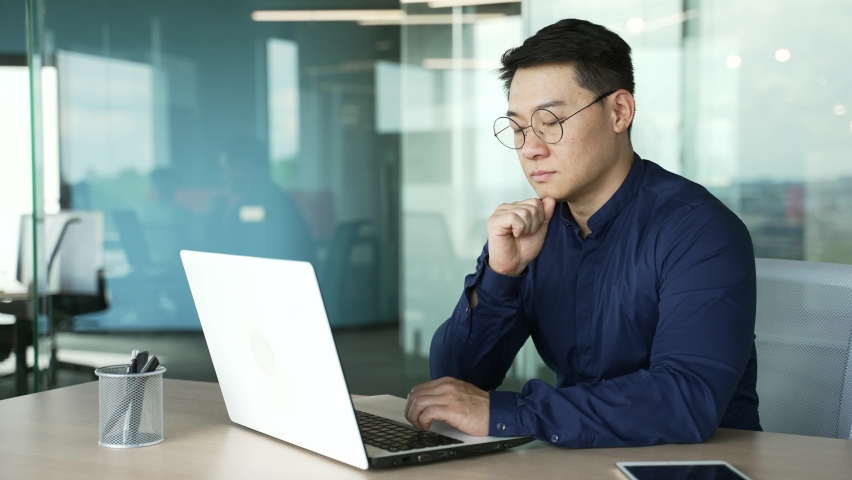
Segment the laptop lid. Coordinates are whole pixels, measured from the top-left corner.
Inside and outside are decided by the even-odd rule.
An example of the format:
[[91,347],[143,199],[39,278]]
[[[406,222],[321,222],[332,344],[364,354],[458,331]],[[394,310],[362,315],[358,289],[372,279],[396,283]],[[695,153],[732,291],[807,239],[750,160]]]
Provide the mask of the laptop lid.
[[236,423],[358,468],[368,469],[368,461],[313,267],[305,262],[247,257],[189,251],[181,251],[182,260],[230,419]]

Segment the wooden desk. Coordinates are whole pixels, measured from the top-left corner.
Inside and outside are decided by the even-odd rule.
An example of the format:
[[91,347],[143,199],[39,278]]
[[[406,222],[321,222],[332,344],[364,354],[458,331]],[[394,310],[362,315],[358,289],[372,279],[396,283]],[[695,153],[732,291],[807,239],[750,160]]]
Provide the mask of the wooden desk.
[[238,426],[229,421],[218,384],[172,380],[165,380],[165,442],[155,446],[121,450],[98,447],[98,394],[96,382],[0,401],[0,478],[62,478],[66,479],[115,478],[236,478],[457,478],[498,479],[539,478],[624,479],[614,466],[616,461],[687,460],[718,459],[728,461],[754,479],[849,478],[852,471],[852,441],[769,433],[722,430],[705,445],[674,445],[626,449],[567,450],[536,442],[502,453],[398,469],[361,471]]

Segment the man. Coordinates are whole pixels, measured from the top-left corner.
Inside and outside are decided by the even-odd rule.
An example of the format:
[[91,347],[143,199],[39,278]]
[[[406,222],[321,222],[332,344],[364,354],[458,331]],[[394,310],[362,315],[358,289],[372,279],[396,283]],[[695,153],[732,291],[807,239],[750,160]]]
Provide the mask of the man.
[[[526,435],[564,447],[610,447],[705,441],[720,427],[760,430],[757,407],[754,331],[756,292],[753,250],[748,230],[731,211],[702,187],[635,155],[629,135],[635,111],[633,73],[629,47],[620,37],[601,26],[570,18],[547,27],[503,55],[501,77],[508,91],[509,112],[495,124],[495,136],[508,147],[516,149],[525,175],[540,197],[499,206],[487,222],[488,242],[452,316],[435,333],[431,348],[432,381],[413,388],[405,412],[412,425],[427,430],[433,421],[440,420],[473,435]],[[497,391],[514,357],[530,335],[545,363],[558,374],[556,387],[531,379],[520,392]]]
[[272,181],[267,151],[264,145],[252,138],[240,136],[228,142],[221,151],[220,161],[221,171],[227,194],[217,199],[211,208],[210,237],[213,243],[212,249],[224,253],[261,257],[278,258],[314,262],[314,243],[308,223],[291,194],[283,190]]

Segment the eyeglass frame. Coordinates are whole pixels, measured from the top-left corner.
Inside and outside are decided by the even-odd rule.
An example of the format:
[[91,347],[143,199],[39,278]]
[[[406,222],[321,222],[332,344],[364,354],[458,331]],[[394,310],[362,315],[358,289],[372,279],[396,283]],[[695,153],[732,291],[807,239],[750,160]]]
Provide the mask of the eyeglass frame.
[[[564,130],[563,123],[589,107],[605,99],[609,96],[618,91],[617,89],[612,91],[599,95],[594,101],[583,107],[567,117],[561,120],[558,119],[559,117],[551,111],[545,108],[540,108],[533,112],[530,118],[530,124],[526,127],[522,127],[508,116],[498,117],[494,122],[494,126],[500,119],[504,118],[519,126],[520,130],[523,134],[524,141],[519,147],[510,147],[504,143],[497,137],[499,133],[503,132],[505,128],[500,130],[500,132],[494,132],[493,134],[500,144],[513,150],[520,150],[525,144],[527,134],[526,130],[532,128],[533,124],[532,120],[536,113],[541,110],[548,112],[556,118],[560,128],[560,136],[555,142],[548,142],[543,139],[534,131],[535,135],[543,142],[551,145],[559,142],[564,136]],[[506,128],[511,128],[511,124],[510,126]]]

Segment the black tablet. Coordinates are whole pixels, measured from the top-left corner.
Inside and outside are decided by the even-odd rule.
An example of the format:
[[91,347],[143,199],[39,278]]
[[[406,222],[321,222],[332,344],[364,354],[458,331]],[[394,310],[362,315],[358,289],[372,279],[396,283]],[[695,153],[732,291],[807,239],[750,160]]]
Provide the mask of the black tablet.
[[726,462],[722,461],[678,461],[674,462],[619,462],[615,464],[630,480],[751,480],[747,476]]

